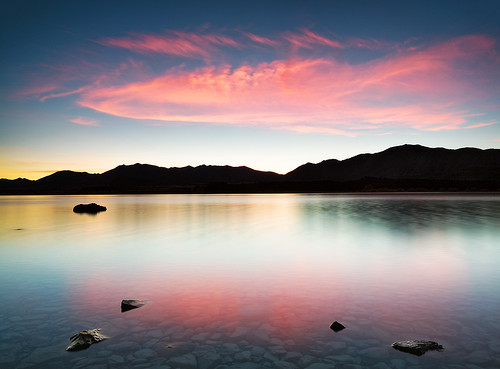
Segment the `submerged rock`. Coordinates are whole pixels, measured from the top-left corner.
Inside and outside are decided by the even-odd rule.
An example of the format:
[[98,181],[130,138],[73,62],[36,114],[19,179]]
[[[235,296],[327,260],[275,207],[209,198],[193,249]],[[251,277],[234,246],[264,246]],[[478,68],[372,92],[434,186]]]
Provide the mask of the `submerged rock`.
[[82,331],[74,335],[70,339],[72,344],[65,349],[68,351],[75,351],[82,350],[88,348],[92,344],[97,343],[107,338],[98,332],[102,329],[99,328],[95,329],[91,329]]
[[331,328],[334,332],[338,332],[346,328],[346,327],[337,321],[334,321],[330,326],[330,330]]
[[76,205],[73,209],[73,212],[78,213],[88,213],[95,214],[99,212],[105,211],[108,209],[104,206],[102,206],[95,203],[92,203],[88,204],[80,204]]
[[435,350],[440,351],[444,350],[443,346],[434,341],[416,340],[410,340],[408,341],[399,341],[392,344],[392,347],[400,351],[407,352],[419,356],[423,355],[426,351]]
[[121,305],[121,311],[124,312],[137,308],[139,308],[145,305],[145,301],[143,300],[135,300],[131,299],[133,300],[122,300]]

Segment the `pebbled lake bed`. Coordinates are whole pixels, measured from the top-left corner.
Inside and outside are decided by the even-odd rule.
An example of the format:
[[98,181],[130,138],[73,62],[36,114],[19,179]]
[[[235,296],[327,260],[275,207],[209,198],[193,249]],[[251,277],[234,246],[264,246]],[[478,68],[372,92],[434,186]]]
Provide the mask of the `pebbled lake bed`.
[[[500,368],[500,195],[415,194],[307,195],[151,195],[125,196],[0,196],[0,338],[0,368],[201,368],[205,369],[252,368]],[[415,339],[436,341],[445,348],[442,352],[430,351],[419,357],[392,349],[392,342]],[[64,351],[75,332],[99,327],[107,339],[79,352]],[[75,204],[93,202],[106,206],[108,210],[94,215],[72,213]],[[148,302],[143,307],[122,313],[119,305],[123,299],[140,299]],[[347,327],[336,333],[328,327],[335,319]]]

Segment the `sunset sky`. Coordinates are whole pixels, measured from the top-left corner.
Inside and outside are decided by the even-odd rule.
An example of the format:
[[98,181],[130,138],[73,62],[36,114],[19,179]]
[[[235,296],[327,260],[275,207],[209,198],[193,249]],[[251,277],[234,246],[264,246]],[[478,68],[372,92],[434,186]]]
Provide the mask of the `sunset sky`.
[[304,163],[334,158],[343,159],[362,153],[371,153],[406,143],[452,148],[466,147],[500,148],[500,1],[125,1],[4,1],[0,15],[1,40],[0,75],[0,178],[39,178],[58,170],[102,172],[122,164],[145,163],[168,167],[206,164],[240,166],[285,173]]

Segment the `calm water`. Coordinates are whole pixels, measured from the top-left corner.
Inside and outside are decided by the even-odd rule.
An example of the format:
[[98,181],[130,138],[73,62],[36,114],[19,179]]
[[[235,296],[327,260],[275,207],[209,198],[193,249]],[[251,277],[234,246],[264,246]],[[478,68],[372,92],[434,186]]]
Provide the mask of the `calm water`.
[[[46,196],[0,197],[0,368],[310,368],[500,368],[500,196],[404,195],[189,195],[141,196]],[[81,330],[100,327],[109,339],[80,352],[65,352],[70,336]],[[391,342],[410,339],[436,340],[446,348],[443,352],[429,352],[419,357],[391,349]],[[94,202],[107,206],[108,211],[94,215],[72,213],[74,204]],[[149,303],[142,308],[120,313],[121,299],[146,299]],[[335,319],[348,327],[336,334],[328,327]]]

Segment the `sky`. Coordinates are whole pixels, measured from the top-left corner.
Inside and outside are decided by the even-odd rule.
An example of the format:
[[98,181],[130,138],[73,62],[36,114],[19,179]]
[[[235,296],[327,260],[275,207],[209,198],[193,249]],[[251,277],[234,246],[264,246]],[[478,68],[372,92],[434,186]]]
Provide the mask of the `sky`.
[[0,6],[0,178],[40,178],[62,169],[100,173],[122,164],[144,163],[168,167],[207,165],[247,166],[259,170],[287,173],[302,164],[335,158],[341,160],[363,153],[372,153],[405,143],[454,149],[462,147],[500,148],[500,1],[314,1],[145,1],[42,1],[6,0]]

